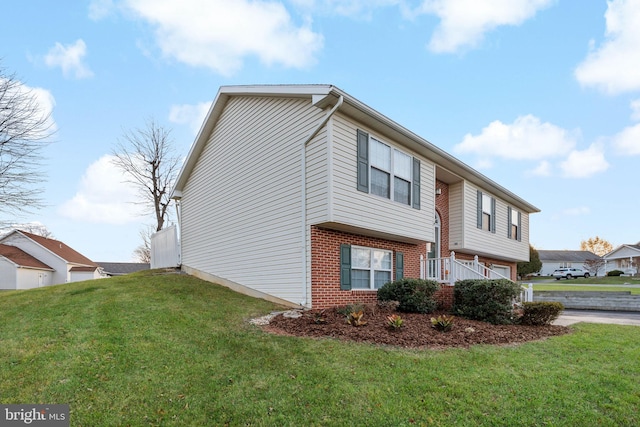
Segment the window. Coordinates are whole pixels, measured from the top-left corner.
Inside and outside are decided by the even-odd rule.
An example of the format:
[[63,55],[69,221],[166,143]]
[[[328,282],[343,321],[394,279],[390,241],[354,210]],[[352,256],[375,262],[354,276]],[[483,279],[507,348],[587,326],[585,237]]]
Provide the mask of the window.
[[[343,244],[341,247],[340,263],[341,262],[341,290],[359,289],[372,290],[378,289],[383,285],[392,280],[392,265],[393,251]],[[404,270],[404,258],[402,252],[396,252],[396,274],[397,278],[402,278]]]
[[377,195],[420,210],[420,161],[397,149],[376,139],[371,137],[366,133],[358,130],[357,153],[358,160],[357,181],[357,190]]
[[509,207],[508,210],[508,238],[516,240],[521,242],[521,213]]
[[477,190],[477,228],[495,233],[496,229],[495,215],[496,203],[494,198]]
[[559,268],[570,268],[572,267],[572,263],[570,262],[560,262],[559,264]]

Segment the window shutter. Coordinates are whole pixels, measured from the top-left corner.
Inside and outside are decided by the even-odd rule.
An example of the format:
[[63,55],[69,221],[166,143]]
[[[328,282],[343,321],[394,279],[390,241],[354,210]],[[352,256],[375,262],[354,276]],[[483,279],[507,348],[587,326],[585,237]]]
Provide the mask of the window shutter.
[[483,210],[482,203],[482,193],[479,189],[477,192],[477,228],[482,229]]
[[368,134],[360,130],[357,130],[357,190],[368,193],[369,191],[369,174],[368,139]]
[[508,207],[507,223],[508,238],[512,239],[512,211],[511,207]]
[[495,198],[491,198],[491,223],[490,227],[492,233],[496,233],[496,203]]
[[401,280],[404,276],[404,256],[402,252],[400,252],[396,251],[396,280]]
[[522,217],[522,213],[520,212],[518,212],[518,219],[517,232],[517,236],[516,236],[518,241],[521,241],[522,232],[521,231]]
[[351,246],[347,244],[341,244],[340,249],[340,286],[341,290],[351,290]]
[[421,186],[420,181],[420,173],[421,169],[420,168],[421,164],[419,159],[413,157],[413,182],[412,184],[413,188],[413,192],[412,207],[415,209],[420,209],[420,190]]

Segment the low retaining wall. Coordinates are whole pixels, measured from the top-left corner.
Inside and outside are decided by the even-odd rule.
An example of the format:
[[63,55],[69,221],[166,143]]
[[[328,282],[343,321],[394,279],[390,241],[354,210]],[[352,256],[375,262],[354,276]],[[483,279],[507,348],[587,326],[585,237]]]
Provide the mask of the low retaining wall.
[[640,295],[633,295],[628,291],[603,292],[591,291],[535,291],[533,298],[534,302],[542,301],[547,302],[553,301],[562,303],[565,308],[572,309],[606,310],[615,311],[635,311],[640,312]]

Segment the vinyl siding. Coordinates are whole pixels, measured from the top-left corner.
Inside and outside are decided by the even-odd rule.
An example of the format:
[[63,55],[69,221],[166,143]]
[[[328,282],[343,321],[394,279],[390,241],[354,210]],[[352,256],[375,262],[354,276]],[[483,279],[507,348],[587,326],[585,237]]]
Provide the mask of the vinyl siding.
[[[465,251],[513,261],[526,261],[529,257],[529,221],[528,214],[521,212],[521,242],[507,237],[508,218],[507,209],[509,205],[492,194],[465,182],[462,187],[464,192],[464,239],[462,247]],[[477,189],[496,199],[496,232],[494,233],[477,228]]]
[[231,97],[220,117],[183,190],[182,203],[182,261],[184,265],[296,303],[302,300],[302,267],[301,254],[304,248],[301,236],[301,145],[324,112],[311,106],[309,100],[259,97]]
[[[330,148],[331,152],[332,177],[329,207],[324,217],[325,221],[342,224],[388,235],[392,238],[434,241],[433,219],[435,214],[435,167],[433,163],[387,138],[374,132],[363,125],[358,124],[338,112],[333,116],[331,129],[332,135]],[[357,190],[356,184],[357,176],[357,151],[356,141],[357,129],[361,129],[391,146],[419,159],[421,163],[421,209],[416,209],[390,200]],[[313,217],[318,222],[324,219],[320,214]]]
[[0,289],[16,289],[16,273],[17,269],[15,265],[11,262],[0,256]]
[[33,241],[19,234],[15,233],[7,238],[3,243],[13,245],[21,249],[35,258],[54,269],[55,271],[50,273],[50,284],[61,284],[68,283],[69,279],[68,274],[68,266],[66,262],[56,255]]
[[[464,201],[464,183],[462,182],[449,185],[449,249],[455,251],[463,248],[464,242]],[[444,248],[443,255],[449,255]]]

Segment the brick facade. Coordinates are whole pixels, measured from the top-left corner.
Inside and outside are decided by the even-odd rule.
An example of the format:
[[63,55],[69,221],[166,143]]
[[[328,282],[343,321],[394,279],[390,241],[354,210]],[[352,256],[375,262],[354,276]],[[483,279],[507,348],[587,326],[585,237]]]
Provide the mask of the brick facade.
[[311,226],[311,300],[313,308],[322,308],[357,303],[369,304],[377,302],[377,290],[340,290],[340,244],[349,244],[393,251],[392,275],[395,279],[395,252],[400,250],[404,255],[404,277],[415,278],[420,278],[420,255],[426,256],[426,243],[412,244],[359,235]]

